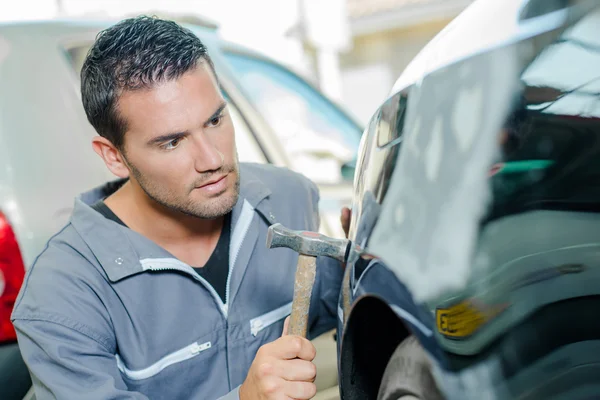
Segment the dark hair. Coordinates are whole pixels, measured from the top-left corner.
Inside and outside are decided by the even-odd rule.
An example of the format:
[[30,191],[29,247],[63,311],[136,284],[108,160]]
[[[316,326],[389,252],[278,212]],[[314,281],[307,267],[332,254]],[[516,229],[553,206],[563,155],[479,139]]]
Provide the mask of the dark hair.
[[118,113],[117,106],[119,97],[123,91],[145,89],[150,88],[157,83],[178,78],[185,73],[196,68],[199,62],[206,61],[214,72],[214,67],[205,46],[195,34],[174,22],[153,17],[142,16],[134,18],[126,19],[99,33],[87,55],[81,71],[81,92],[83,105],[88,119],[98,134],[110,140],[117,148],[122,149],[127,128],[127,122]]

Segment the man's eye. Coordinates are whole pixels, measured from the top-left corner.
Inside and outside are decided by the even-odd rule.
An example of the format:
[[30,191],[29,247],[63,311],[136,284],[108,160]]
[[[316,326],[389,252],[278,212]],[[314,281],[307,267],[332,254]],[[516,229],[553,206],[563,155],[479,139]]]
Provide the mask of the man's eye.
[[180,138],[176,138],[178,139],[174,139],[162,145],[161,147],[166,150],[171,150],[177,147],[181,141],[182,139]]
[[208,127],[216,127],[220,125],[222,121],[223,117],[223,115],[220,115],[210,120],[208,124],[207,123]]

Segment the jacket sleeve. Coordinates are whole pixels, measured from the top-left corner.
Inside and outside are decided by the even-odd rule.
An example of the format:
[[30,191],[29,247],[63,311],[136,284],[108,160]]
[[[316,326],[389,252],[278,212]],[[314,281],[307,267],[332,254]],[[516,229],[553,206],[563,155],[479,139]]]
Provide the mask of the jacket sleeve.
[[14,321],[20,349],[24,360],[30,372],[37,400],[56,399],[106,400],[113,399],[148,399],[144,394],[129,391],[121,377],[114,354],[108,351],[100,338],[82,325],[61,317],[33,318],[21,319],[17,317]]
[[[317,257],[317,273],[312,295],[309,316],[309,339],[313,339],[337,326],[337,306],[344,272],[342,264],[338,261],[328,257]],[[309,229],[315,231],[319,230],[319,193],[318,189],[314,183],[310,182],[312,196],[312,217],[313,225]]]
[[309,339],[313,339],[326,332],[337,327],[337,308],[343,275],[343,269],[339,261],[325,257],[319,257],[317,260],[317,276],[311,304],[309,327]]

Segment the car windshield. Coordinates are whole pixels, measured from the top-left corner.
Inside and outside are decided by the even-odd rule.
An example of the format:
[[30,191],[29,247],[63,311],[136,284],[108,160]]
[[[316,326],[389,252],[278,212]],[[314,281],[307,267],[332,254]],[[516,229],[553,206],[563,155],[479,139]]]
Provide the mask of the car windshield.
[[279,65],[262,59],[236,53],[227,53],[226,57],[251,101],[280,138],[295,167],[303,171],[314,180],[326,183],[336,183],[342,179],[342,167],[355,159],[361,135],[363,130],[336,106],[301,78]]

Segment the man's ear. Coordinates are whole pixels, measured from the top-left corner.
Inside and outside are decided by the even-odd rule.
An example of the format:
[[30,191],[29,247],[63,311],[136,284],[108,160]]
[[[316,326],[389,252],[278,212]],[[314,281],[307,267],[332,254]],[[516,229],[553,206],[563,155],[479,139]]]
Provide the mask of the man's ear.
[[97,136],[92,139],[92,146],[94,150],[103,160],[110,171],[118,177],[123,178],[129,177],[130,171],[120,151],[107,139],[101,136]]

